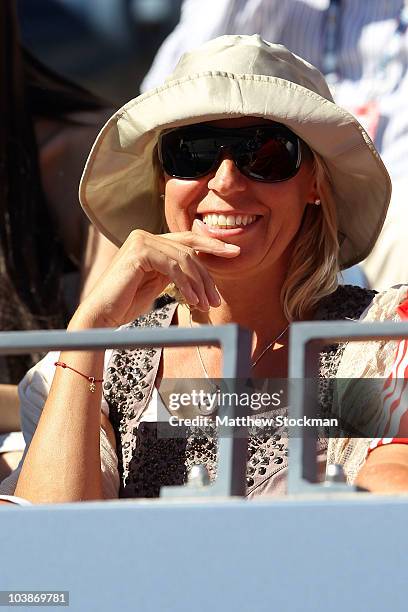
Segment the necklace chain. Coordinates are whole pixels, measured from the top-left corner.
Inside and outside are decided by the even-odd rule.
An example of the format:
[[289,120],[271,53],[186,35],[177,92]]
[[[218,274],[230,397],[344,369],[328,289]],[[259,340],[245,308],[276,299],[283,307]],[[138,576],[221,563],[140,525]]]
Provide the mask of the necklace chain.
[[[255,361],[251,362],[251,369],[253,369],[258,363],[266,353],[277,341],[281,339],[288,329],[289,327],[289,323],[264,349]],[[197,344],[196,349],[198,358],[201,366],[206,378],[209,380],[210,378],[202,358],[200,348]],[[190,327],[193,328],[192,316],[192,312],[189,308],[189,319]]]
[[257,358],[254,362],[251,363],[251,369],[254,368],[261,359],[265,354],[277,341],[281,339],[284,334],[285,334],[289,327],[289,323],[283,330],[283,331],[278,334],[265,348]]

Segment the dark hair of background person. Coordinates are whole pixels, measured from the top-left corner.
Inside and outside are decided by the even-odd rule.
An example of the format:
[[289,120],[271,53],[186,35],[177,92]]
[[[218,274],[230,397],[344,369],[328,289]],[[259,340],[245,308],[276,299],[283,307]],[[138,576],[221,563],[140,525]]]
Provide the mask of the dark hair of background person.
[[[100,109],[109,106],[85,90],[54,73],[43,65],[21,47],[15,5],[13,0],[3,0],[0,4],[0,31],[1,43],[0,68],[1,72],[0,109],[2,128],[0,139],[0,331],[63,328],[67,322],[62,296],[62,277],[67,261],[49,212],[41,181],[37,144],[34,129],[34,118],[39,117],[69,121],[65,116],[70,113]],[[0,383],[17,383],[34,361],[29,357],[9,357],[3,359]]]

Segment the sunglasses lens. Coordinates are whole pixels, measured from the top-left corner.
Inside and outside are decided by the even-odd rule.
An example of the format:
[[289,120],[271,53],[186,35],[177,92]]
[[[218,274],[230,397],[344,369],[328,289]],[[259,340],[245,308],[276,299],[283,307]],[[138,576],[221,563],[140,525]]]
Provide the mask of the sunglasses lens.
[[188,128],[168,132],[161,136],[159,143],[159,157],[165,171],[171,176],[188,179],[189,178],[193,179],[208,174],[211,170],[219,153],[219,149],[214,138],[209,137],[207,130],[205,128],[198,129]]
[[169,175],[180,178],[191,179],[206,175],[215,167],[222,149],[232,156],[239,170],[245,175],[255,180],[270,182],[284,181],[295,175],[300,165],[300,158],[299,141],[296,135],[283,126],[257,126],[246,128],[215,128],[211,126],[200,125],[191,127],[176,129],[161,135],[159,142],[159,157],[164,169]]
[[253,138],[247,141],[246,146],[246,150],[237,151],[236,163],[241,172],[247,176],[256,180],[268,182],[275,182],[287,180],[296,174],[300,164],[299,147],[299,142],[296,136],[292,132],[272,129],[259,129]]

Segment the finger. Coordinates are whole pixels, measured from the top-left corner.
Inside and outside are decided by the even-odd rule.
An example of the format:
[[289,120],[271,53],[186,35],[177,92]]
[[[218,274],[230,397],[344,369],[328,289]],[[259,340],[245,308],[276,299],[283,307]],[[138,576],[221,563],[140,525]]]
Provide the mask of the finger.
[[180,250],[177,258],[181,271],[184,273],[198,298],[197,308],[208,311],[211,306],[219,306],[220,302],[220,298],[216,290],[215,283],[204,265],[200,263],[194,250],[186,247]]
[[213,279],[206,266],[200,261],[196,251],[192,248],[179,243],[181,251],[179,261],[182,269],[190,279],[191,284],[195,292],[198,296],[200,300],[198,307],[204,310],[208,312],[209,306],[218,307],[221,303],[221,299]]
[[199,252],[210,254],[226,258],[233,258],[240,254],[240,247],[236,245],[230,244],[209,236],[204,233],[200,225],[200,221],[196,219],[193,225],[193,231],[176,233],[172,233],[161,235],[161,237],[172,241],[179,242]]
[[[145,274],[153,270],[170,276],[173,282],[179,287],[187,302],[204,311],[208,311],[210,305],[216,307],[220,305],[221,301],[214,282],[207,269],[200,261],[195,250],[180,242],[175,242],[164,235],[153,235],[146,232],[136,231],[133,237],[133,241],[129,241],[129,253],[133,260],[134,255],[139,265]],[[180,269],[184,276],[181,275],[179,270],[173,267],[175,263],[170,264],[169,270],[166,266],[163,256],[169,258],[172,262],[177,262]]]
[[191,260],[185,259],[186,263],[195,267],[200,275],[202,284],[197,287],[192,283],[194,289],[199,296],[206,310],[208,310],[207,304],[217,308],[221,303],[221,299],[216,287],[214,280],[206,267],[199,259],[193,250],[192,251],[193,255]]
[[221,298],[219,294],[213,279],[204,268],[207,274],[202,276],[205,290],[207,297],[208,295],[208,300],[211,306],[215,307],[219,307],[221,304]]
[[[139,242],[136,256],[142,269],[145,273],[155,270],[163,274],[168,274],[184,295],[187,302],[207,312],[211,304],[215,307],[219,306],[221,301],[213,280],[205,266],[199,261],[195,250],[179,242],[175,243],[162,236],[143,235],[143,247]],[[170,260],[169,267],[166,267],[166,257]],[[174,267],[177,262],[178,268]]]
[[148,253],[141,262],[142,267],[145,273],[152,272],[157,272],[167,278],[177,286],[187,303],[200,307],[202,306],[202,300],[198,294],[202,294],[202,288],[203,282],[200,275],[197,270],[186,273],[182,266],[186,267],[184,261],[186,258],[186,253],[169,244],[159,246],[164,249],[163,251],[159,248],[157,242],[154,249],[150,249]]

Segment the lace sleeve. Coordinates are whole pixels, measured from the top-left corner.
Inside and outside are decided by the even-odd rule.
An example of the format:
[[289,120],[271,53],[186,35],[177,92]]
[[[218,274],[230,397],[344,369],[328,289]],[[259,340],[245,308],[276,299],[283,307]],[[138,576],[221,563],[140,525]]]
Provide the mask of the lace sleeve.
[[[364,422],[364,427],[367,428],[367,423],[379,417],[379,409],[381,405],[378,395],[382,389],[382,385],[371,385],[373,393],[359,393],[358,379],[377,378],[383,379],[387,377],[392,368],[398,343],[397,341],[370,341],[368,342],[349,342],[345,348],[337,373],[336,378],[342,379],[337,399],[341,406],[342,416],[349,410],[353,410],[353,425],[360,417]],[[348,482],[353,483],[366,458],[371,438],[360,438],[330,439],[328,450],[328,464],[335,463],[343,465]],[[363,322],[384,321],[398,321],[397,306],[406,299],[408,291],[408,285],[400,285],[378,294],[359,319]]]

